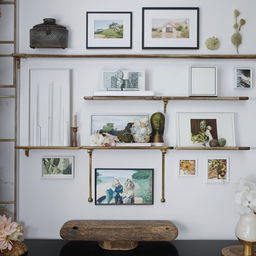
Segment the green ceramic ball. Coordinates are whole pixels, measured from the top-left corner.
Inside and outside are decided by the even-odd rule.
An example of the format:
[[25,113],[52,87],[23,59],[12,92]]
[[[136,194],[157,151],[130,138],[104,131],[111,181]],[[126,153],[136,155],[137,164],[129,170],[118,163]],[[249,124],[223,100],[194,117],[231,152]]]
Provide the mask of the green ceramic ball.
[[220,147],[224,147],[226,144],[226,139],[224,138],[219,138],[218,141]]

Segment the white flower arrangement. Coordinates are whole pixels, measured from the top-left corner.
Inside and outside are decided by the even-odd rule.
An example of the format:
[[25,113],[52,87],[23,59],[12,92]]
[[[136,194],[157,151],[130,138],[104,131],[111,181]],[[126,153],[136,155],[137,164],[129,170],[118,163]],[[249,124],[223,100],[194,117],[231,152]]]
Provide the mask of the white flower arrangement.
[[239,205],[240,213],[243,214],[247,213],[252,212],[255,214],[256,214],[256,176],[250,176],[245,179],[241,179],[238,186],[238,189],[235,196],[235,200],[238,205]]
[[0,215],[0,252],[1,252],[6,249],[11,250],[13,246],[13,241],[22,241],[23,231],[23,227],[17,223],[11,221],[11,218],[8,218],[4,215]]
[[91,145],[96,146],[105,146],[109,147],[116,146],[116,143],[120,141],[118,139],[117,137],[112,135],[108,133],[100,133],[96,132],[95,134],[91,135]]

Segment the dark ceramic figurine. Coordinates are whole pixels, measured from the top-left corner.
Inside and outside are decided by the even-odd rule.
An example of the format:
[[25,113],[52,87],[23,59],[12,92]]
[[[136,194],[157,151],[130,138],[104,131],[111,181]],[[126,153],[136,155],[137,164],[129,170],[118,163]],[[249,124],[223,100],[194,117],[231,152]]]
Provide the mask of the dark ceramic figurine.
[[164,133],[165,122],[165,118],[164,114],[160,112],[153,113],[150,120],[152,129],[151,140],[152,143],[164,143],[163,135]]

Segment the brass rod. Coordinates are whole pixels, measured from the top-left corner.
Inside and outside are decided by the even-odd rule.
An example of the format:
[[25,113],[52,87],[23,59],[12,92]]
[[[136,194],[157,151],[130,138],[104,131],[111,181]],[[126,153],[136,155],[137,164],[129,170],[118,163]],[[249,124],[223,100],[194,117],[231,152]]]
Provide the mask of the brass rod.
[[25,153],[25,156],[28,157],[29,157],[29,149],[24,149]]
[[13,41],[0,41],[0,44],[15,44],[15,42]]
[[163,204],[166,200],[165,199],[165,157],[167,150],[165,149],[161,149],[162,155],[162,194],[161,201]]
[[93,202],[92,193],[92,154],[93,150],[89,149],[88,148],[87,152],[89,155],[89,193],[88,202]]
[[15,201],[0,201],[0,205],[4,205],[3,204],[7,205],[11,204],[15,204]]
[[14,142],[16,140],[14,139],[0,139],[0,142]]
[[17,53],[19,54],[14,54],[14,57],[25,58],[164,58],[185,59],[256,59],[256,55],[254,54],[235,55],[229,54],[225,54],[221,55],[215,54],[208,55],[204,54],[86,54],[72,54],[68,55],[62,54],[35,54]]

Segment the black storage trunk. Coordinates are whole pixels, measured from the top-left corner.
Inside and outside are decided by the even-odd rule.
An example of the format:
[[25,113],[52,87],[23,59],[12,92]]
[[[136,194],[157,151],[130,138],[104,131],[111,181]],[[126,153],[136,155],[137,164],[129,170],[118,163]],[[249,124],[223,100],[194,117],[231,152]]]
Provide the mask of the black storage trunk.
[[44,18],[44,23],[36,25],[30,30],[30,47],[33,48],[63,48],[63,49],[68,47],[68,30],[63,26],[56,24],[56,20],[51,18],[46,18],[45,20]]

